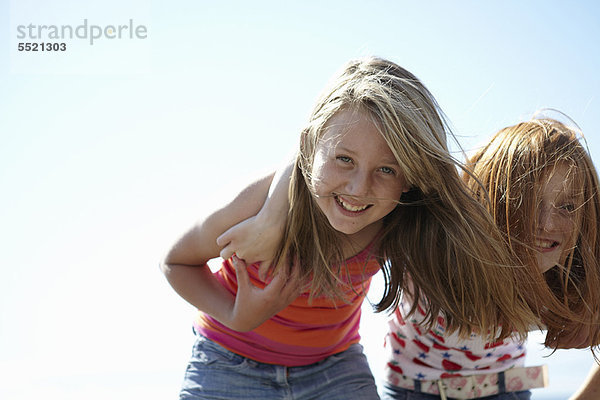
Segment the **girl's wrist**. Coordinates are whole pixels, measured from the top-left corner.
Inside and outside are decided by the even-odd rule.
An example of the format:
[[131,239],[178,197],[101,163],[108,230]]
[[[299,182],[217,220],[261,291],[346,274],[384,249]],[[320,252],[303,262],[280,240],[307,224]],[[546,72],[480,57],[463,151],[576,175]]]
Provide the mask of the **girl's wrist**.
[[256,220],[257,226],[267,228],[268,231],[274,229],[279,230],[285,225],[281,222],[286,220],[286,210],[282,208],[278,210],[264,206],[259,212],[256,216]]

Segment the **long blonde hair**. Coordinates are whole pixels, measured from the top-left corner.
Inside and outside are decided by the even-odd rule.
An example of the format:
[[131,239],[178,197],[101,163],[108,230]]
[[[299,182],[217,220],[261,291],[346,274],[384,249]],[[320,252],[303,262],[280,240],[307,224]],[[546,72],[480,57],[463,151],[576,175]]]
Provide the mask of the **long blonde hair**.
[[[432,325],[441,311],[446,315],[447,330],[469,335],[473,330],[492,335],[501,330],[501,337],[507,336],[513,329],[524,335],[537,318],[531,311],[528,300],[518,286],[523,268],[518,268],[487,210],[470,195],[459,176],[456,161],[449,153],[445,135],[450,132],[440,109],[432,95],[414,75],[392,62],[377,57],[350,61],[334,78],[319,99],[301,136],[300,150],[296,159],[290,185],[290,209],[285,234],[279,254],[279,260],[296,261],[305,279],[311,278],[311,293],[337,294],[343,272],[344,260],[339,244],[340,234],[331,227],[316,203],[311,190],[311,171],[316,148],[329,120],[342,110],[355,110],[370,118],[392,151],[411,189],[403,195],[397,207],[383,219],[384,227],[373,250],[373,255],[379,259],[386,280],[383,297],[376,307],[378,311],[396,308],[403,290],[409,290],[414,299],[426,299],[426,325]],[[415,300],[411,313],[415,312],[418,304]]]
[[[511,246],[521,259],[530,272],[529,280],[534,283],[533,289],[541,303],[535,305],[548,329],[545,345],[556,348],[560,343],[560,338],[567,335],[572,337],[582,330],[591,332],[587,346],[598,346],[600,339],[600,238],[598,230],[600,214],[599,181],[592,161],[579,139],[577,130],[551,118],[538,118],[499,130],[487,145],[471,158],[470,163],[474,172],[486,189],[485,193],[478,182],[466,176],[467,183],[489,209],[497,224],[507,237]],[[536,234],[539,195],[543,182],[557,165],[565,165],[568,169],[567,179],[571,181],[577,206],[573,212],[574,230],[564,265],[557,265],[542,275],[539,270],[536,259],[537,252],[532,247]],[[491,198],[491,204],[483,200]]]

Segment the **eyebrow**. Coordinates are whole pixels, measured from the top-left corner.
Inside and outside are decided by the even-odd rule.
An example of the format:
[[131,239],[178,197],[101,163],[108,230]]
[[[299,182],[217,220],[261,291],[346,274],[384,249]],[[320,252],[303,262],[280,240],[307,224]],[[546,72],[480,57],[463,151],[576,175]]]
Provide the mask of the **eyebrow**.
[[560,203],[564,203],[568,202],[572,203],[576,203],[580,200],[579,196],[572,194],[566,194],[562,193],[555,197],[555,202]]
[[[390,164],[399,166],[399,165],[396,159],[392,157],[381,157],[380,160],[381,160],[383,164]],[[351,155],[355,155],[358,153],[342,145],[338,145],[334,148],[336,148],[336,150],[341,150],[341,152],[350,153]]]

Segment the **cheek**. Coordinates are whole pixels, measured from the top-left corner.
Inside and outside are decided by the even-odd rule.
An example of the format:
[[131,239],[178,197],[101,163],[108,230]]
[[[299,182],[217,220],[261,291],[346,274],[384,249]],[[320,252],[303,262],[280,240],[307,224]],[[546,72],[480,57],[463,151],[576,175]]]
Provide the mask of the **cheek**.
[[389,201],[384,204],[384,212],[382,212],[383,216],[381,217],[384,217],[391,213],[397,206],[397,203],[395,202]]
[[[385,190],[381,190],[374,194],[379,200],[377,201],[381,214],[386,215],[393,211],[397,206],[401,196],[402,192],[400,188],[396,189],[394,183],[387,182],[389,183],[386,186]],[[389,189],[392,188],[392,190]]]
[[405,184],[403,180],[399,179],[385,179],[380,182],[377,185],[376,197],[383,199],[394,200],[394,206],[396,201],[399,201],[401,196],[404,191]]
[[318,194],[324,194],[323,191],[326,191],[331,181],[334,176],[334,171],[332,167],[331,163],[327,162],[323,157],[316,156],[314,160],[311,172],[311,183],[314,191]]
[[561,232],[562,232],[569,237],[573,235],[575,226],[575,222],[572,218],[568,217],[564,217],[557,223],[559,223],[559,227]]

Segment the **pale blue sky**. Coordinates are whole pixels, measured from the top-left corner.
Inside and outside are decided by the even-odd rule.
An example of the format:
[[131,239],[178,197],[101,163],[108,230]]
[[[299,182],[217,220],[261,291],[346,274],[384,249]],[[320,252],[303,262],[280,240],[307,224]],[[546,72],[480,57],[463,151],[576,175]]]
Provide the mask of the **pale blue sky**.
[[[170,1],[18,1],[2,3],[0,45],[0,176],[0,238],[2,258],[0,288],[0,398],[29,399],[42,392],[50,398],[75,399],[175,398],[193,339],[189,325],[194,311],[175,295],[157,269],[158,260],[177,234],[251,178],[276,167],[292,150],[316,95],[336,69],[350,58],[372,54],[389,58],[415,73],[439,100],[465,149],[472,149],[500,128],[527,118],[537,109],[548,106],[565,112],[581,126],[597,166],[600,159],[600,76],[600,6],[592,1],[431,1],[425,5],[415,1],[243,2]],[[84,19],[100,25],[125,23],[132,19],[148,28],[147,40],[98,41],[92,46],[77,40],[68,41],[69,50],[61,54],[27,54],[17,52],[16,24],[81,24]],[[552,389],[534,392],[534,399],[552,398],[551,393],[572,391],[567,372],[581,380],[592,360],[583,352],[562,352],[549,358]],[[379,319],[377,330],[364,331],[375,364],[385,328]],[[536,352],[529,363],[538,363]]]

